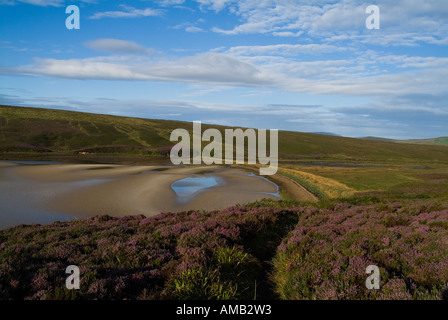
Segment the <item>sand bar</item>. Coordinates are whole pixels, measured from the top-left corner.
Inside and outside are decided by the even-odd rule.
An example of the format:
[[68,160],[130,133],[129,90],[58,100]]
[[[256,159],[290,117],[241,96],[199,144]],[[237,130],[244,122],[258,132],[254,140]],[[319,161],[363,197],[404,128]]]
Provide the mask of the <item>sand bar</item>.
[[[45,199],[38,204],[40,208],[52,212],[78,217],[87,217],[102,214],[118,216],[142,214],[148,216],[154,215],[162,212],[175,212],[187,210],[208,210],[223,209],[229,206],[251,202],[264,198],[279,199],[277,186],[268,180],[252,174],[246,170],[241,169],[215,166],[147,166],[113,165],[54,164],[50,165],[20,165],[8,167],[4,166],[1,170],[11,170],[12,175],[23,181],[28,181],[36,188],[45,188],[53,185],[51,192],[47,193]],[[200,177],[213,176],[220,182],[217,186],[205,189],[191,197],[188,202],[181,202],[171,186],[173,182],[189,177]],[[53,186],[63,186],[70,185],[75,187],[67,189],[61,188],[60,192]]]

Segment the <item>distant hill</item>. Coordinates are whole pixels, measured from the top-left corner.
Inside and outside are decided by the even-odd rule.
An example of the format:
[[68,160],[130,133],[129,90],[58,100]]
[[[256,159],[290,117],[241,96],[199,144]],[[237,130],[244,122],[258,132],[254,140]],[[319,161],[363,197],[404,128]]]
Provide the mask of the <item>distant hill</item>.
[[401,143],[417,144],[436,145],[448,145],[448,137],[438,137],[440,138],[426,139],[421,139],[405,140],[401,140],[395,141]]
[[[166,156],[171,148],[175,143],[168,140],[173,129],[182,128],[192,132],[192,124],[188,122],[146,119],[85,113],[61,110],[5,106],[0,106],[0,154],[2,158],[14,157],[14,153],[38,153],[42,155],[58,153],[72,154],[87,153],[117,154],[158,155]],[[287,131],[279,131],[279,153],[280,159],[291,161],[307,161],[311,159],[318,159],[322,161],[355,162],[367,161],[374,162],[422,162],[427,161],[448,163],[448,155],[446,147],[437,145],[415,145],[385,141],[365,140],[318,134]],[[202,130],[209,128],[216,128],[222,132],[228,127],[202,124]]]
[[339,136],[340,138],[340,135],[329,132],[311,132],[314,134],[326,135],[331,136]]
[[427,139],[417,139],[403,140],[387,139],[389,138],[374,137],[368,136],[370,137],[363,137],[359,139],[378,141],[383,141],[401,143],[413,144],[428,145],[448,145],[448,137],[443,137]]
[[385,138],[380,137],[368,136],[366,137],[362,137],[359,139],[368,140],[377,141],[392,142],[396,142],[397,140]]

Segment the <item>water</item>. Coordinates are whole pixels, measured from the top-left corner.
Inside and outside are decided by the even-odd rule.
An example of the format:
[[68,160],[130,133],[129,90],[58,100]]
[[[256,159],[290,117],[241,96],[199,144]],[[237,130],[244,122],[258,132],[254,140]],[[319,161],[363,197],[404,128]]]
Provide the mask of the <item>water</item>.
[[[199,193],[204,191],[209,188],[219,185],[217,177],[210,176],[208,177],[190,177],[179,180],[172,183],[171,187],[177,195],[177,199],[179,203],[186,203]],[[265,177],[250,173],[249,176],[262,179],[274,185],[276,189],[276,192],[256,192],[262,194],[271,195],[281,199],[279,191],[279,186]]]
[[277,197],[281,199],[279,187],[278,185],[266,178],[262,176],[259,176],[253,173],[250,173],[250,176],[252,176],[263,179],[268,182],[272,184],[276,187],[276,192],[261,192],[262,194],[266,194],[271,195]]
[[[114,178],[95,177],[78,181],[52,182],[36,181],[21,177],[15,173],[16,166],[6,167],[0,167],[0,230],[20,224],[30,224],[34,223],[43,224],[50,223],[54,221],[69,221],[77,217],[59,212],[52,211],[50,204],[60,196],[90,186],[101,184],[114,179]],[[182,205],[186,204],[198,195],[212,188],[225,185],[229,183],[226,179],[218,175],[206,174],[192,177],[188,177],[174,182],[170,185],[176,196],[177,204]],[[246,173],[242,175],[253,176],[253,179],[263,179],[273,184],[276,188],[271,188],[263,189],[270,192],[250,191],[249,189],[243,193],[260,193],[274,196],[280,198],[278,185],[263,177],[253,174]],[[42,162],[27,162],[20,165],[28,165],[43,164]]]
[[2,170],[0,180],[0,229],[4,229],[10,227],[20,224],[33,224],[31,223],[45,224],[57,221],[67,221],[77,218],[74,216],[50,211],[45,209],[45,203],[47,203],[61,194],[80,188],[102,183],[109,180],[105,179],[90,179],[73,182],[38,182],[22,178],[14,174],[9,170]]
[[179,180],[172,183],[171,187],[177,195],[179,202],[186,202],[199,193],[207,189],[218,185],[219,184],[216,178],[212,176],[210,177],[190,177]]
[[51,184],[43,184],[30,182],[14,181],[0,181],[0,229],[11,227],[20,224],[30,224],[35,223],[44,224],[56,221],[66,221],[76,218],[69,215],[48,211],[39,206],[44,202],[49,200],[53,196],[58,193],[69,189],[68,186],[59,183]]
[[19,164],[24,165],[40,165],[57,164],[65,164],[61,162],[49,161],[36,161],[18,160],[0,160],[0,162],[11,163]]

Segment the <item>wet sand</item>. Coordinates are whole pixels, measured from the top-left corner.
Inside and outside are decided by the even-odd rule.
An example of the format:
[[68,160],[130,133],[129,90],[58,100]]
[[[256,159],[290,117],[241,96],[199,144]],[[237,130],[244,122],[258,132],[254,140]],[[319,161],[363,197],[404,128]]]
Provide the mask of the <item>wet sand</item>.
[[[317,196],[313,194],[301,185],[295,181],[281,174],[277,173],[276,174],[269,176],[269,180],[277,184],[283,192],[284,195],[286,195],[286,199],[289,199],[297,201],[301,201],[314,202],[319,200]],[[242,166],[240,165],[235,167],[250,171],[254,173],[258,173],[260,169],[252,166]]]
[[[87,217],[102,214],[118,216],[142,214],[146,216],[150,216],[163,212],[174,212],[188,210],[208,210],[223,209],[229,206],[251,202],[264,198],[279,199],[277,185],[262,177],[256,176],[244,169],[213,166],[189,166],[185,167],[165,166],[150,166],[75,164],[29,165],[20,165],[2,162],[0,166],[0,175],[4,190],[18,181],[14,195],[20,198],[21,186],[25,186],[39,193],[32,205],[39,207],[37,212],[45,211],[66,215],[71,218],[76,217]],[[192,196],[187,202],[181,201],[171,187],[173,182],[189,177],[209,177],[213,177],[218,181],[218,185],[203,190]]]

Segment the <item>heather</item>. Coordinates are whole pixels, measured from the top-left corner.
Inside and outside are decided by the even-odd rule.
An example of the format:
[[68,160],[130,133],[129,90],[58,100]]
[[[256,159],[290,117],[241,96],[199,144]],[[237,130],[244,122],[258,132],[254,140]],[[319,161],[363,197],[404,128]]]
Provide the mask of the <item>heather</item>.
[[[0,231],[0,299],[268,299],[448,299],[448,203],[435,201],[381,202],[370,196],[346,202],[331,200],[306,205],[290,201],[275,201],[265,200],[245,206],[237,206],[214,212],[193,211],[176,213],[163,213],[153,217],[133,216],[118,218],[106,216],[40,225],[23,225]],[[79,266],[81,274],[81,290],[65,289],[65,267],[73,264]],[[370,264],[380,268],[380,290],[367,290],[365,286],[367,275],[365,271]]]
[[[0,231],[0,299],[241,299],[268,298],[269,284],[266,280],[267,264],[281,240],[299,220],[295,211],[285,209],[232,207],[225,210],[212,212],[198,212],[164,213],[154,217],[134,216],[119,218],[104,216],[66,222],[57,222],[47,225],[23,225]],[[81,290],[69,290],[65,288],[65,268],[69,265],[76,265],[80,268],[81,280]]]
[[[282,299],[427,299],[448,299],[448,206],[446,202],[442,204],[432,203],[414,203],[404,204],[396,202],[388,204],[378,204],[367,206],[358,206],[345,203],[336,204],[325,209],[309,208],[302,213],[300,221],[294,229],[282,242],[273,261],[274,266],[273,279],[277,286],[277,291]],[[365,284],[367,276],[366,267],[370,265],[377,265],[380,270],[380,290],[367,290]]]

